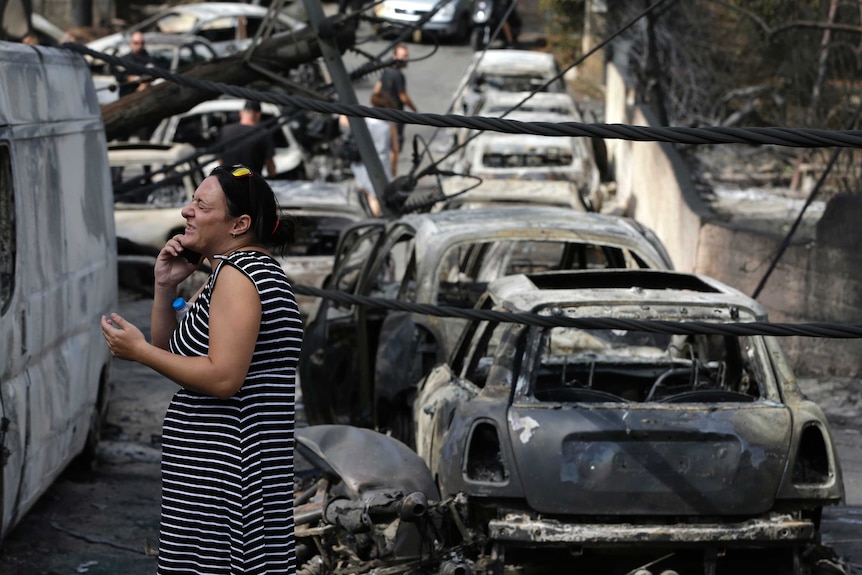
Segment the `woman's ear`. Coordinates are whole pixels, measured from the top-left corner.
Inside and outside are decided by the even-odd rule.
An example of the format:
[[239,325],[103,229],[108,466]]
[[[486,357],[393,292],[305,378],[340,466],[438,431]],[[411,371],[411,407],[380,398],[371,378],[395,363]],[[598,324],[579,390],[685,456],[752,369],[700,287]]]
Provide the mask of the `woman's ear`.
[[237,235],[241,235],[249,231],[251,222],[250,215],[244,214],[235,219],[234,224],[232,228],[231,233]]

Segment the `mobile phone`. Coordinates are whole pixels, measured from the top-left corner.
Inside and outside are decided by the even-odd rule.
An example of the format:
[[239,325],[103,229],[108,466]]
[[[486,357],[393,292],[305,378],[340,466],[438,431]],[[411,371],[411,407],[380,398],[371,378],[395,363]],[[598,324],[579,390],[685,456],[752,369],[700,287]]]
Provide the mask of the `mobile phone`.
[[185,258],[189,263],[196,265],[200,263],[202,255],[199,253],[191,250],[187,248],[183,248],[183,250],[180,255]]

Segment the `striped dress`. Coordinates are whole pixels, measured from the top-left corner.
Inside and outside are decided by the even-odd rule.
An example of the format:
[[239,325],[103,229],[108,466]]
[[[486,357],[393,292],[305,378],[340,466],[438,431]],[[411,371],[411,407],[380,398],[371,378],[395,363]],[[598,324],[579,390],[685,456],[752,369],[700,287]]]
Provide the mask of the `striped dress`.
[[158,574],[236,575],[293,573],[295,569],[293,506],[293,449],[295,377],[302,337],[302,324],[292,288],[279,264],[271,257],[259,251],[237,251],[221,259],[208,282],[172,336],[170,351],[187,356],[207,355],[209,308],[213,287],[223,266],[232,265],[252,280],[260,295],[262,307],[261,327],[248,375],[240,390],[230,399],[224,400],[182,389],[174,395],[164,419],[162,442],[162,498]]

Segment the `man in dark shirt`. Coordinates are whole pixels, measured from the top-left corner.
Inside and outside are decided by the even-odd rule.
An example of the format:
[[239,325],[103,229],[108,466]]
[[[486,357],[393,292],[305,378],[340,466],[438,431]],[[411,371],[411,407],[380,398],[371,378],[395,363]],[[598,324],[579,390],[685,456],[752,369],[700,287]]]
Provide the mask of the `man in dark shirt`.
[[[154,66],[154,62],[147,50],[145,46],[145,38],[143,33],[138,31],[132,34],[129,41],[130,53],[122,57],[121,61],[142,66],[150,67]],[[148,85],[148,82],[142,82],[142,77],[139,72],[123,69],[116,74],[119,85],[119,98],[144,88]]]
[[[384,70],[374,88],[373,93],[385,92],[398,110],[402,110],[406,107],[417,113],[416,107],[406,91],[406,80],[402,69],[406,68],[409,56],[407,46],[399,43],[394,49],[393,62],[392,66]],[[404,124],[396,123],[399,141],[399,149],[403,149],[404,133]]]
[[263,175],[262,168],[266,166],[268,178],[277,175],[274,160],[274,146],[270,134],[262,130],[259,126],[261,115],[261,107],[258,101],[247,100],[239,115],[239,123],[228,124],[221,129],[218,142],[224,146],[221,152],[220,164],[228,166],[242,164],[258,174]]

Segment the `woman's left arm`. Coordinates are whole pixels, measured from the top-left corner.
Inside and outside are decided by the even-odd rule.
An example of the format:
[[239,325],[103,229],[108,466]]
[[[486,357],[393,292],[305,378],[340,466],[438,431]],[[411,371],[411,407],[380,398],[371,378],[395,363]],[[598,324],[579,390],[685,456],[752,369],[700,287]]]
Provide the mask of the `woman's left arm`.
[[107,343],[116,357],[136,361],[155,370],[186,389],[226,399],[234,395],[243,384],[251,362],[260,327],[262,311],[259,294],[250,279],[232,266],[224,265],[213,289],[209,318],[209,351],[207,356],[189,357],[174,354],[147,343],[140,330],[116,314],[112,314],[110,320],[103,318],[102,327]]

